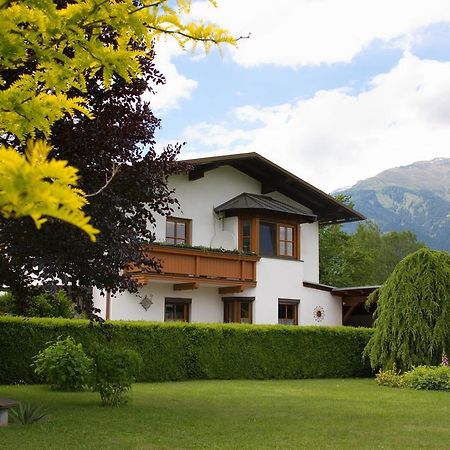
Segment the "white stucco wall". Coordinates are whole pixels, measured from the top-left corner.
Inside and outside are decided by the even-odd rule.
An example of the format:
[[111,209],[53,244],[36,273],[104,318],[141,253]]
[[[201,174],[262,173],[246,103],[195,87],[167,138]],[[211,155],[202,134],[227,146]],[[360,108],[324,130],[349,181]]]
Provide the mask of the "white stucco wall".
[[[286,267],[289,262],[285,261],[284,271],[275,276],[273,272],[274,262],[266,258],[258,268],[262,268],[258,275],[258,287],[251,289],[247,289],[243,293],[231,295],[225,297],[255,297],[253,304],[253,324],[278,324],[278,298],[300,300],[298,313],[299,325],[342,325],[342,303],[339,297],[332,296],[328,292],[302,287],[294,267]],[[146,295],[152,298],[153,304],[147,311],[140,304],[141,299],[134,294],[126,293],[117,294],[111,298],[111,320],[120,320],[164,321],[164,306],[166,297],[186,298],[192,299],[190,319],[192,323],[204,323],[223,322],[223,296],[218,294],[218,287],[203,286],[196,290],[174,291],[172,283],[154,282],[143,287],[140,292],[142,296]],[[94,303],[101,311],[101,315],[105,318],[106,302],[105,298],[96,291],[94,295]],[[324,313],[323,320],[317,322],[314,317],[314,311],[315,307],[322,307]],[[298,261],[297,265],[303,264]]]
[[[235,245],[231,249],[237,248],[237,220],[221,219],[214,211],[214,207],[218,206],[243,192],[260,193],[261,188],[260,183],[256,180],[229,166],[225,166],[205,172],[205,176],[195,181],[189,181],[187,175],[182,174],[170,178],[170,186],[176,189],[176,197],[180,204],[180,208],[174,212],[173,216],[192,220],[192,246],[210,246],[215,235],[224,230],[235,232]],[[164,236],[165,230],[164,220],[157,223],[162,223],[163,230],[157,230],[157,236]]]
[[[302,300],[300,304],[299,315],[299,325],[342,325],[342,301],[340,297],[334,296],[327,292],[301,286],[300,291]],[[314,317],[314,309],[318,307],[322,307],[324,313],[321,321],[316,321]]]
[[300,237],[301,245],[300,250],[301,254],[301,258],[304,263],[303,279],[306,281],[317,283],[319,282],[319,226],[317,222],[309,224],[302,224],[301,227]]
[[[257,287],[234,295],[240,297],[256,297],[253,306],[253,323],[266,324],[276,324],[278,320],[278,298],[299,299],[299,325],[340,325],[342,320],[341,299],[332,296],[327,292],[304,287],[302,281],[319,282],[318,224],[301,224],[301,261],[272,258],[262,258],[257,265]],[[181,207],[171,215],[192,220],[192,246],[221,247],[235,250],[238,246],[238,217],[222,218],[215,214],[213,208],[244,192],[257,194],[261,194],[261,186],[258,181],[229,166],[223,166],[205,173],[205,177],[189,182],[187,175],[179,175],[169,178],[170,188],[174,188]],[[191,298],[191,322],[223,322],[223,303],[217,287],[201,285],[198,290],[173,292],[173,284],[154,281],[142,288],[142,295],[152,295],[153,304],[147,312],[139,303],[140,299],[132,294],[124,293],[112,298],[111,319],[160,321],[164,320],[164,302],[166,297],[176,297]],[[154,230],[157,241],[163,242],[165,238],[165,218],[157,215]],[[268,195],[273,198],[295,206],[297,202],[279,193],[275,192]],[[319,322],[315,321],[313,311],[318,305],[324,309],[324,319]],[[95,304],[105,313],[105,299],[96,295]]]
[[[154,282],[144,286],[140,291],[140,295],[144,296],[147,295],[152,299],[153,303],[147,311],[140,304],[141,299],[135,295],[127,292],[112,296],[111,301],[111,320],[164,321],[164,312],[165,298],[171,297],[192,299],[190,311],[190,321],[194,323],[197,322],[223,322],[223,307],[221,296],[219,296],[217,287],[201,287],[195,290],[177,291],[173,291],[173,283]],[[106,307],[106,300],[104,296],[100,296],[99,292],[95,292],[94,297],[95,305],[101,309],[101,314],[104,318]]]

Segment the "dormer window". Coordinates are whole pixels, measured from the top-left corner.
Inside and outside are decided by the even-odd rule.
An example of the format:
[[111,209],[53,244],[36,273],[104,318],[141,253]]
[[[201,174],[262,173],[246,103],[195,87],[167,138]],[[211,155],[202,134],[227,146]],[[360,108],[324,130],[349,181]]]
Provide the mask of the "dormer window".
[[174,245],[185,244],[191,244],[191,220],[171,217],[166,219],[166,243]]

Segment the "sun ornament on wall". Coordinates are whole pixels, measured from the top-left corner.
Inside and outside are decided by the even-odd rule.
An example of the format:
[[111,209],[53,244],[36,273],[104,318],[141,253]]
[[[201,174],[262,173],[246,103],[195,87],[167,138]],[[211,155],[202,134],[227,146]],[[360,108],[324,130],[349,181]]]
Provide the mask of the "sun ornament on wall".
[[325,311],[323,307],[321,306],[316,306],[313,311],[313,315],[314,319],[316,322],[320,322],[324,319],[325,315]]
[[152,297],[153,299],[153,294],[148,295],[145,295],[142,299],[140,303],[143,308],[147,311],[151,306],[153,304]]

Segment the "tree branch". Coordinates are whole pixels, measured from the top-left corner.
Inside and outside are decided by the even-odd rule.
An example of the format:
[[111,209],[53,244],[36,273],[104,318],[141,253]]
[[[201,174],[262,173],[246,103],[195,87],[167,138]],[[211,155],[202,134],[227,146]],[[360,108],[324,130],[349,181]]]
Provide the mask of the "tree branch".
[[[146,24],[147,28],[152,29],[159,32],[169,34],[173,34],[182,36],[195,41],[206,42],[210,42],[215,44],[219,44],[219,43],[216,39],[212,38],[206,38],[193,36],[178,30],[169,30],[162,28],[161,28]],[[234,39],[237,41],[244,39],[249,39],[250,37],[250,33],[246,36],[240,36]]]
[[144,4],[136,9],[130,12],[130,14],[133,14],[147,8],[157,7],[161,5],[162,4],[167,2],[167,0],[160,0],[160,1],[146,5],[147,4]]
[[95,192],[90,194],[86,194],[85,197],[91,197],[95,196],[99,194],[108,187],[108,186],[120,170],[120,165],[113,164],[112,173],[111,171],[111,175],[108,179],[108,177],[106,174],[105,184],[96,191]]

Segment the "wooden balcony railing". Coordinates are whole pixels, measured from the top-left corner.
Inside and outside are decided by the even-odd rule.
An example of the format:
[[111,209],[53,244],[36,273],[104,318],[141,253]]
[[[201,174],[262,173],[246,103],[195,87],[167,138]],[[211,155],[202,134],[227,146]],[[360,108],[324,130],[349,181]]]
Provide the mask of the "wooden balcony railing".
[[129,268],[128,271],[133,273],[135,278],[144,284],[155,278],[180,282],[188,282],[209,283],[219,285],[240,285],[246,287],[256,287],[256,264],[260,257],[255,255],[243,255],[231,253],[180,247],[156,245],[149,245],[147,255],[153,258],[161,263],[161,271],[143,271],[136,267]]

